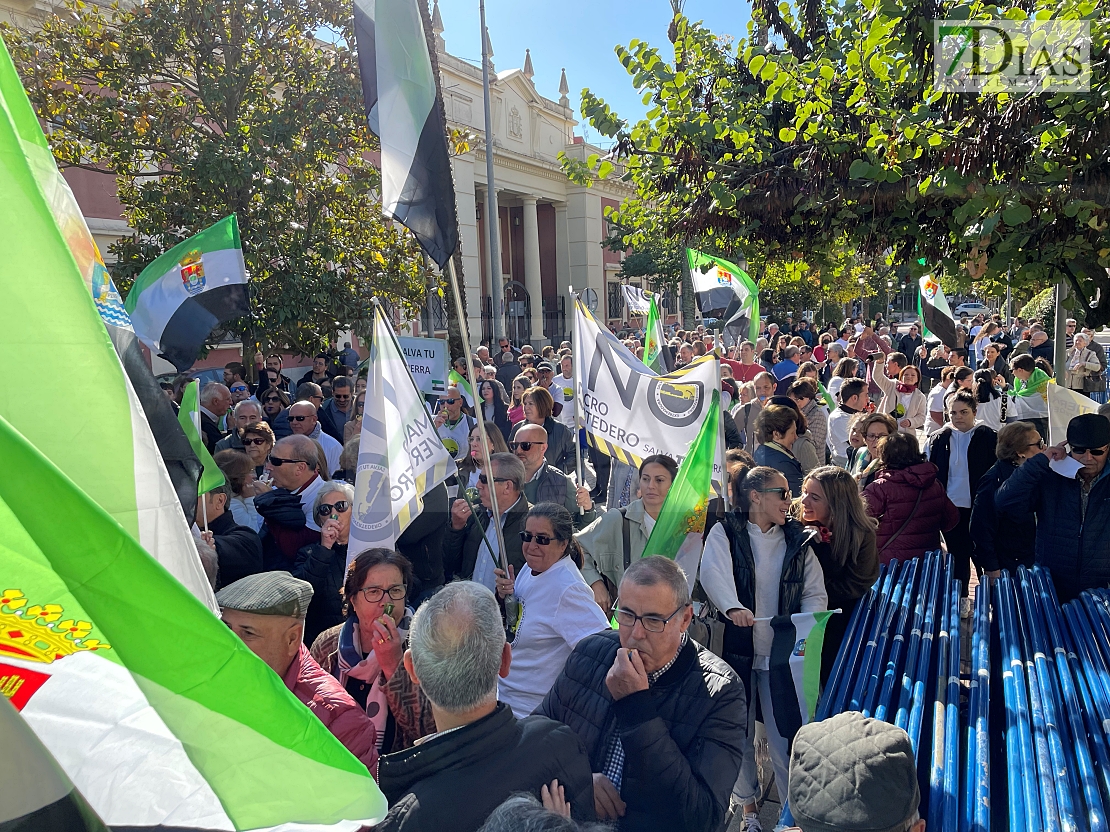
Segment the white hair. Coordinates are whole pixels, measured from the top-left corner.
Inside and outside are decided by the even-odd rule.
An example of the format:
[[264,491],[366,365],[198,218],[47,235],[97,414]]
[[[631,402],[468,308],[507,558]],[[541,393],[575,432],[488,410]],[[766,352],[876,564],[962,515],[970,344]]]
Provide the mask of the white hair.
[[240,414],[241,409],[245,406],[255,407],[261,419],[263,410],[260,404],[256,401],[252,399],[245,399],[235,404],[233,411],[233,416],[237,418]]
[[320,488],[316,495],[313,505],[313,513],[315,517],[316,511],[328,495],[339,492],[343,494],[348,503],[350,503],[353,509],[355,494],[354,488],[348,483],[338,480],[333,480],[330,484]]
[[506,639],[499,606],[492,592],[483,585],[468,581],[459,581],[447,585],[424,603],[413,617],[409,640],[414,669],[429,700],[441,709],[450,713],[466,712],[496,699],[498,674]]

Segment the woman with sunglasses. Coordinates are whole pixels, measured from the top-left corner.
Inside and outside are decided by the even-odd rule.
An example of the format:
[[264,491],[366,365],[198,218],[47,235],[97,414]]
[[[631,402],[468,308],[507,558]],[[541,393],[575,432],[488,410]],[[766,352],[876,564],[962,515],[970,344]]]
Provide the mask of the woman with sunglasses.
[[283,391],[275,387],[270,387],[260,394],[260,400],[262,405],[263,415],[266,422],[272,427],[277,416],[283,412],[289,406],[290,402],[288,395]]
[[311,645],[318,634],[344,620],[340,591],[343,585],[348,551],[352,505],[354,501],[354,488],[347,483],[335,481],[326,484],[317,492],[313,506],[313,515],[320,528],[320,541],[302,547],[297,553],[291,573],[295,577],[313,584],[313,596],[306,615],[304,633],[304,642]]
[[499,682],[498,699],[509,705],[518,719],[527,716],[537,709],[561,672],[568,657],[581,639],[610,627],[581,573],[582,551],[574,537],[573,517],[563,505],[547,502],[532,507],[525,518],[525,528],[520,533],[525,564],[517,575],[509,565],[509,576],[497,568],[496,591],[501,600],[515,593],[523,605],[523,613],[515,632],[510,634],[513,660],[509,675]]
[[723,658],[737,673],[748,689],[748,743],[732,798],[733,807],[742,807],[746,822],[757,816],[756,799],[760,793],[755,761],[754,732],[757,703],[761,708],[777,782],[787,782],[789,743],[776,729],[770,692],[769,661],[774,634],[769,622],[772,616],[827,610],[827,596],[821,567],[811,546],[818,535],[790,516],[791,492],[785,476],[772,467],[740,468],[731,482],[736,509],[714,525],[707,536],[700,568],[700,583],[725,623]]
[[243,446],[243,450],[253,463],[256,477],[260,477],[263,475],[267,458],[275,443],[274,432],[267,422],[254,422],[240,429],[239,436]]
[[320,634],[312,644],[310,652],[319,665],[338,680],[376,726],[379,753],[388,753],[412,747],[415,741],[436,731],[430,705],[419,686],[415,685],[404,668],[402,658],[407,645],[407,635],[413,612],[405,601],[413,579],[412,565],[405,557],[390,549],[374,548],[361,552],[346,571],[342,589],[345,617],[342,622]]
[[974,546],[973,560],[989,577],[999,577],[1001,569],[1009,569],[1013,575],[1020,564],[1030,568],[1034,564],[1037,530],[1036,518],[1030,513],[1022,514],[1000,511],[995,507],[995,493],[1026,461],[1040,453],[1045,447],[1044,439],[1031,422],[1018,421],[1005,425],[997,432],[996,447],[997,462],[980,480],[974,496],[969,527]]

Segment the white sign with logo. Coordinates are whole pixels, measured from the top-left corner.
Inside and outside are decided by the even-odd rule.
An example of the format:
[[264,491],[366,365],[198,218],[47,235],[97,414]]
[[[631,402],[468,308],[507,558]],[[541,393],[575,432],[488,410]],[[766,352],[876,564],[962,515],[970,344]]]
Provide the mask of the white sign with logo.
[[418,388],[423,393],[437,395],[446,391],[447,367],[447,341],[439,339],[397,336],[397,340],[401,347],[410,371]]

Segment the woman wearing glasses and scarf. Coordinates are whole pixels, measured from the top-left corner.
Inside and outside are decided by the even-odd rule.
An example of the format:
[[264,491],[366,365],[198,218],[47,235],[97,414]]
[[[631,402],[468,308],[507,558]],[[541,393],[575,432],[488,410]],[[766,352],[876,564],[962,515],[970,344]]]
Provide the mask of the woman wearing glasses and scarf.
[[746,821],[758,816],[755,804],[760,792],[755,762],[754,733],[757,701],[761,707],[777,783],[788,782],[789,743],[777,730],[770,691],[769,660],[774,634],[769,622],[772,616],[827,610],[827,596],[821,567],[811,547],[817,534],[790,516],[791,491],[784,474],[765,465],[739,470],[732,479],[734,504],[738,507],[713,527],[707,536],[700,569],[700,583],[725,622],[723,659],[734,669],[748,690],[748,744],[732,797],[733,807],[742,806]]
[[322,632],[312,644],[310,653],[325,671],[332,674],[366,713],[377,729],[378,752],[383,754],[412,747],[417,739],[435,733],[436,729],[429,703],[419,686],[415,685],[404,668],[402,658],[407,645],[407,635],[413,612],[406,604],[407,592],[412,583],[412,566],[405,557],[390,549],[376,548],[359,553],[346,572],[342,588],[346,616],[342,623]]
[[523,605],[523,615],[515,633],[511,634],[512,665],[508,676],[499,682],[498,699],[509,705],[518,718],[526,717],[537,709],[561,672],[567,659],[580,640],[610,627],[581,573],[582,551],[574,537],[573,517],[565,507],[555,503],[545,502],[532,507],[526,517],[524,530],[520,532],[525,565],[517,574],[511,565],[509,575],[497,568],[496,592],[502,600],[514,592]]
[[304,644],[311,645],[319,633],[342,621],[344,617],[340,591],[343,585],[347,559],[351,514],[354,498],[354,488],[347,483],[337,481],[324,484],[314,499],[313,515],[320,528],[320,541],[302,547],[297,553],[291,575],[310,583],[313,588],[313,596],[306,615],[304,634]]

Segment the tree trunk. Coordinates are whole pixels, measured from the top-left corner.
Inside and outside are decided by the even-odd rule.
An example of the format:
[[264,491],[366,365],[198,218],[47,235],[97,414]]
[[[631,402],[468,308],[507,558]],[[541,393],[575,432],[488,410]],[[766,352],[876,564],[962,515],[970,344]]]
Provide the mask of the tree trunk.
[[695,301],[695,293],[691,277],[688,270],[684,268],[682,278],[681,310],[682,324],[684,329],[693,329],[696,325],[695,316],[696,312]]

